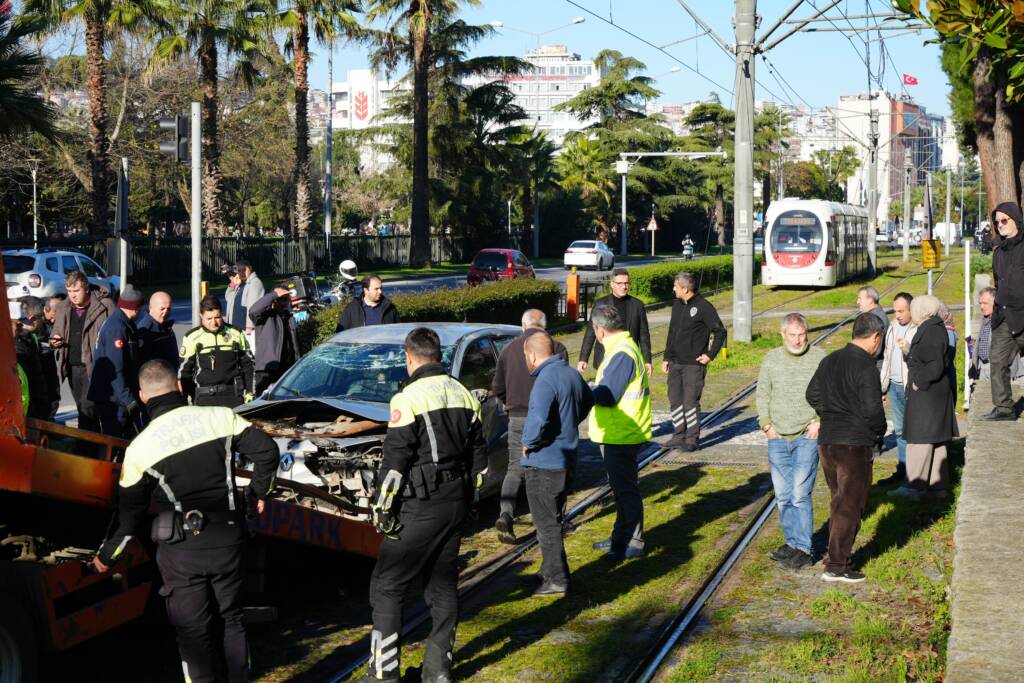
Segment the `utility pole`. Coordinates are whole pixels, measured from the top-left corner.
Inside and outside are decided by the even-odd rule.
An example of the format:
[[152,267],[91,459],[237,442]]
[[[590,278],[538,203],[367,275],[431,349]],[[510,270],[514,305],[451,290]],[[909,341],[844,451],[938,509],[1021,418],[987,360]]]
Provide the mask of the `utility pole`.
[[950,243],[955,237],[955,231],[951,226],[951,218],[950,214],[951,202],[951,168],[947,168],[946,175],[945,219],[947,233],[946,234],[947,239],[945,245],[945,256],[949,257],[950,251]]
[[869,222],[868,250],[870,269],[872,276],[875,274],[877,265],[876,246],[877,234],[877,167],[879,132],[879,112],[873,107],[873,98],[869,88],[870,119],[868,180],[868,200]]
[[334,108],[333,91],[333,36],[328,40],[328,114],[326,136],[325,183],[325,217],[324,228],[328,265],[333,268],[333,261],[331,255],[331,243],[333,200],[333,112]]
[[905,179],[903,191],[904,193],[904,201],[903,224],[902,228],[903,236],[903,263],[909,262],[909,246],[911,211],[911,185],[912,163],[912,151],[908,148],[905,152]]
[[202,266],[201,251],[202,243],[201,239],[202,185],[201,162],[202,129],[201,120],[201,103],[192,101],[191,109],[191,269],[192,324],[199,327],[199,306],[201,298],[201,270]]
[[755,52],[754,43],[756,0],[736,0],[735,32],[736,36],[736,67],[735,88],[736,114],[735,125],[734,226],[733,249],[734,276],[733,337],[737,342],[751,342],[752,335],[753,237],[752,233],[753,193],[754,82]]
[[627,236],[627,215],[626,211],[627,189],[627,177],[630,165],[629,161],[625,160],[620,160],[616,162],[616,172],[621,175],[621,215],[620,238],[620,255],[625,257],[628,253]]

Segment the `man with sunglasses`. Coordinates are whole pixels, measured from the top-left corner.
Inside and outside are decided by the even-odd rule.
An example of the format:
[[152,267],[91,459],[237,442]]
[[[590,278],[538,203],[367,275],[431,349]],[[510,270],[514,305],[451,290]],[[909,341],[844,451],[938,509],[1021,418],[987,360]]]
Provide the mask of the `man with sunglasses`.
[[[616,308],[630,336],[639,346],[649,378],[652,372],[651,347],[646,310],[642,302],[629,294],[630,280],[628,270],[624,268],[617,268],[612,271],[611,280],[611,294],[595,300],[592,311],[605,304]],[[579,355],[578,370],[582,373],[588,369],[588,360],[592,350],[594,354],[594,369],[599,368],[604,358],[604,346],[597,340],[592,326],[588,324]]]
[[991,319],[991,337],[989,355],[991,368],[993,409],[982,417],[987,420],[1008,421],[1016,420],[1011,388],[1010,368],[1017,354],[1024,352],[1024,251],[1021,209],[1013,202],[1005,202],[998,205],[992,215],[992,220],[997,232],[993,254],[993,266],[996,288],[996,297]]

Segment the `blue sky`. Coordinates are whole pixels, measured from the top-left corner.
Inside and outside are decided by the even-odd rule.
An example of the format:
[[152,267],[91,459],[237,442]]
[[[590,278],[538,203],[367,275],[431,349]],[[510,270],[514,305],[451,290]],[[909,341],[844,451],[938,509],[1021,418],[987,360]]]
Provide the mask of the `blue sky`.
[[[686,67],[690,66],[711,80],[731,90],[734,78],[734,60],[706,36],[665,49],[686,66],[597,17],[608,19],[659,47],[699,33],[700,29],[676,0],[572,0],[578,7],[565,0],[484,0],[480,7],[464,10],[463,17],[473,24],[501,20],[506,27],[538,32],[569,24],[576,16],[585,16],[587,21],[543,35],[541,43],[562,43],[587,58],[606,48],[613,48],[642,60],[648,67],[647,75],[655,76],[662,103],[678,103],[706,98],[717,87]],[[764,61],[757,62],[758,99],[772,99],[817,107],[836,104],[839,95],[863,92],[868,88],[862,38],[853,36],[852,43],[837,32],[796,33],[766,55],[781,83],[773,77]],[[931,36],[924,32],[885,40],[887,54],[881,80],[886,91],[900,93],[903,72],[918,77],[919,85],[906,88],[914,99],[934,114],[949,114],[948,81],[941,69],[938,46],[923,44]],[[523,55],[536,45],[536,37],[504,28],[476,45],[472,54]],[[727,42],[735,41],[731,23],[735,3],[725,0],[688,0],[688,4]],[[345,80],[346,69],[365,68],[368,62],[366,47],[336,46],[334,62],[335,80]],[[843,0],[826,15],[863,15],[868,5],[872,14],[886,13],[890,5],[884,0]],[[756,9],[762,18],[758,37],[792,4],[790,0],[760,0]],[[313,87],[327,88],[326,48],[317,45],[310,75]],[[827,0],[806,0],[791,19],[807,17],[815,12],[813,5],[827,6]],[[874,42],[870,59],[873,73],[878,76],[879,44]],[[731,103],[730,93],[718,90],[724,104]],[[851,19],[850,23],[861,27],[866,21]],[[786,26],[773,33],[773,38],[784,34]],[[681,66],[680,72],[670,73],[673,66]],[[812,25],[830,27],[827,22]]]

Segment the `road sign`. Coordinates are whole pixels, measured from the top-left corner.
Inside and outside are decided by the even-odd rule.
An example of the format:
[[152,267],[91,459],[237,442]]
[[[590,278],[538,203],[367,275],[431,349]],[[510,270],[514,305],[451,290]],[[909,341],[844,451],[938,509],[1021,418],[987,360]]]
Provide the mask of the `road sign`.
[[656,220],[656,219],[653,215],[646,229],[649,231],[653,232],[658,230],[658,226]]
[[924,269],[929,270],[941,268],[941,257],[942,241],[938,239],[933,239],[929,240],[922,240],[922,260]]

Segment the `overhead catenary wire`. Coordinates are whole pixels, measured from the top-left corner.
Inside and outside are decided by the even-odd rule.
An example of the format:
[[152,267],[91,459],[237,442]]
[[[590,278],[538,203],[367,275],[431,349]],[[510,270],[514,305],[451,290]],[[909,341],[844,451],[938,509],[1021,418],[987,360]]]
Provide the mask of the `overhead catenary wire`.
[[734,96],[733,90],[717,82],[689,64],[683,61],[663,48],[637,34],[621,25],[602,16],[573,0],[564,0],[569,4],[597,19],[619,30],[633,38],[665,55],[675,62],[682,66],[729,95]]

